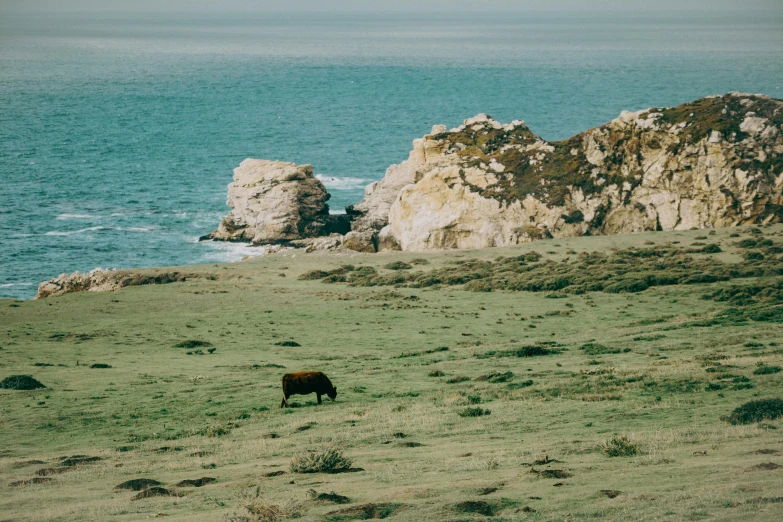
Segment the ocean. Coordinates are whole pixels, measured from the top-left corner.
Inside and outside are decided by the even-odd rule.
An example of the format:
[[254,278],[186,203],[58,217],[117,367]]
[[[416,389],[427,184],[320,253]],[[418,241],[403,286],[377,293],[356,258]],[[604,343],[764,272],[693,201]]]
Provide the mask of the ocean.
[[253,157],[312,164],[332,195],[330,206],[335,212],[361,200],[364,185],[381,178],[387,167],[406,159],[413,141],[439,123],[454,126],[482,111],[503,122],[521,118],[545,140],[562,139],[615,118],[621,111],[679,104],[703,96],[736,90],[783,98],[783,17],[689,16],[650,18],[540,14],[419,15],[235,14],[182,17],[158,14],[33,16],[4,12],[0,5],[0,297],[32,298],[39,282],[67,271],[234,261],[255,251],[243,245],[197,241],[198,237],[215,229],[228,210],[224,201],[233,170],[244,158]]

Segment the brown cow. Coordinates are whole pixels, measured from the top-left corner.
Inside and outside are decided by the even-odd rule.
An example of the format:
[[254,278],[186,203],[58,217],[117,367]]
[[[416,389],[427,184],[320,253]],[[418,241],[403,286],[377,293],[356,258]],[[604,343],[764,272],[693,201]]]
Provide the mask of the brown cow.
[[318,404],[322,404],[321,395],[325,394],[333,401],[336,399],[337,391],[325,374],[319,371],[302,371],[285,374],[282,379],[283,393],[284,397],[280,408],[288,407],[288,398],[292,395],[304,395],[316,392]]

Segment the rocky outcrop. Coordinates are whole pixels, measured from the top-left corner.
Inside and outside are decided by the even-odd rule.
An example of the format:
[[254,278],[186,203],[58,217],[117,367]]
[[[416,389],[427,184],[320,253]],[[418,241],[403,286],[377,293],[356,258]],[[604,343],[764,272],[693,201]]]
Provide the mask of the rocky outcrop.
[[312,166],[254,159],[246,159],[234,171],[234,181],[229,184],[227,203],[232,210],[222,221],[217,230],[202,239],[250,242],[254,244],[265,244],[286,242],[328,235],[333,232],[346,233],[349,228],[347,216],[330,216],[327,202],[330,197],[320,180],[314,177]]
[[628,233],[650,230],[679,230],[783,221],[783,102],[763,96],[733,93],[723,96],[709,97],[676,107],[622,113],[617,119],[566,140],[550,143],[533,134],[520,120],[504,125],[482,114],[454,129],[434,128],[432,133],[415,142],[408,161],[390,168],[384,179],[367,187],[363,201],[349,210],[354,216],[352,230],[363,234],[364,242],[380,249],[424,250],[450,248],[477,248],[512,245],[541,238]]
[[36,299],[62,295],[75,292],[90,291],[95,292],[112,291],[129,286],[138,286],[152,284],[163,284],[182,281],[194,276],[176,272],[161,272],[150,274],[138,274],[127,271],[114,269],[108,270],[97,268],[87,273],[75,272],[71,274],[62,274],[57,277],[39,284]]

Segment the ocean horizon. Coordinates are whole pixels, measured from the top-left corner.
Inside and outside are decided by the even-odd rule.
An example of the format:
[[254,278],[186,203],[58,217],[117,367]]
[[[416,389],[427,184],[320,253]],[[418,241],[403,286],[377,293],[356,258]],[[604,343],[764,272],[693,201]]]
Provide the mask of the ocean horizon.
[[199,237],[214,230],[226,212],[226,187],[236,166],[247,157],[311,164],[331,194],[330,207],[334,213],[360,201],[364,186],[382,177],[387,167],[407,159],[412,140],[429,132],[434,123],[452,127],[481,112],[501,121],[524,120],[531,130],[549,141],[563,139],[616,118],[621,111],[675,105],[709,95],[741,90],[783,99],[783,20],[752,15],[682,15],[666,18],[601,15],[589,16],[517,13],[505,16],[456,13],[426,17],[409,14],[241,14],[180,17],[163,13],[77,13],[46,16],[7,12],[0,11],[0,297],[27,299],[35,295],[38,283],[65,272],[236,261],[254,251],[242,244],[197,241]]

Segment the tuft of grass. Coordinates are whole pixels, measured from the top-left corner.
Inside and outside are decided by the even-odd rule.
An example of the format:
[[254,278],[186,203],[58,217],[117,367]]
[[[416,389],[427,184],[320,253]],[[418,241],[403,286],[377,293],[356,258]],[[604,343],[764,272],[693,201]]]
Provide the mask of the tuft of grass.
[[351,467],[353,461],[349,458],[343,456],[342,452],[334,448],[330,448],[320,451],[309,451],[301,455],[294,456],[290,464],[290,471],[296,473],[338,473],[348,471]]
[[454,376],[446,380],[446,382],[451,384],[463,382],[471,380],[469,379],[471,378],[464,376]]
[[621,435],[617,435],[602,445],[602,450],[608,457],[624,457],[633,456],[638,453],[638,447],[625,436]]
[[775,420],[783,415],[783,399],[777,398],[771,399],[761,399],[748,402],[738,407],[729,415],[721,419],[734,425],[741,424],[749,424],[759,422],[766,420]]
[[440,377],[445,376],[445,373],[443,371],[439,370],[431,370],[428,374],[429,377]]

